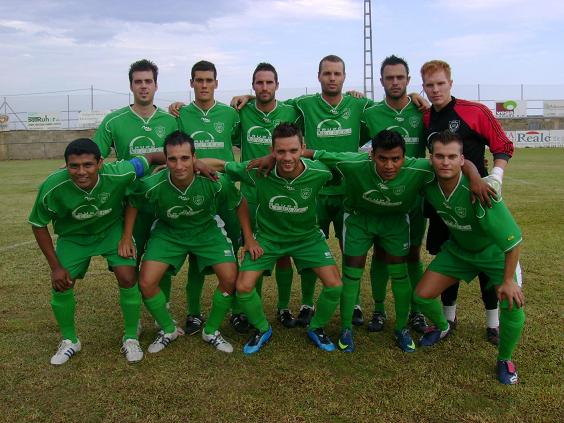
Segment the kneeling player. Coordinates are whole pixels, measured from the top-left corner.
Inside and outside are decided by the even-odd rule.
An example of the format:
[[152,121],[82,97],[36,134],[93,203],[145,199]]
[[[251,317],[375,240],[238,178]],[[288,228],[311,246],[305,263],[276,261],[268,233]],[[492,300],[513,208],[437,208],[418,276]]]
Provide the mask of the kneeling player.
[[218,286],[213,297],[211,311],[201,337],[220,351],[231,353],[234,349],[221,335],[219,328],[226,314],[231,307],[237,274],[236,260],[231,243],[214,218],[216,211],[216,201],[221,196],[223,204],[230,209],[236,209],[246,238],[246,248],[255,254],[260,255],[259,248],[252,236],[246,203],[232,184],[226,184],[222,177],[216,182],[195,174],[195,155],[193,139],[178,130],[166,138],[164,146],[167,168],[156,174],[142,180],[141,188],[130,199],[131,204],[126,211],[126,220],[120,253],[126,256],[134,255],[132,233],[137,207],[145,203],[153,207],[158,218],[149,239],[140,272],[140,285],[146,307],[162,329],[155,341],[147,348],[150,353],[160,352],[183,332],[175,324],[166,306],[166,297],[159,288],[159,281],[167,271],[177,274],[189,253],[196,257],[200,272],[211,266],[218,277]]
[[[123,258],[118,255],[118,243],[122,235],[123,218],[125,194],[132,182],[143,175],[154,161],[162,161],[162,153],[155,153],[125,161],[104,164],[98,147],[91,139],[77,139],[68,145],[64,154],[66,167],[50,175],[41,186],[33,209],[29,217],[36,240],[46,258],[51,269],[52,293],[51,305],[63,338],[56,353],[51,357],[51,365],[62,365],[81,349],[81,343],[77,337],[74,320],[75,308],[74,286],[76,280],[85,276],[91,257],[100,255],[106,258],[109,268],[114,272],[120,288],[120,301],[125,327],[122,350],[129,363],[138,362],[144,357],[137,338],[137,325],[140,314],[141,298],[137,284],[136,263],[134,258]],[[55,250],[47,225],[51,221],[58,238]]]
[[485,208],[478,203],[472,204],[468,195],[468,181],[460,172],[464,159],[462,152],[462,142],[458,135],[448,132],[434,134],[431,139],[431,161],[438,180],[424,188],[424,196],[433,206],[449,228],[450,238],[428,268],[416,289],[414,296],[416,302],[420,304],[421,311],[437,326],[428,330],[420,340],[420,346],[432,346],[448,335],[451,329],[450,324],[445,317],[437,297],[446,289],[460,280],[471,281],[481,272],[485,273],[495,287],[501,305],[500,322],[500,337],[497,361],[497,377],[502,384],[513,384],[518,382],[517,370],[511,360],[512,354],[521,336],[525,318],[524,309],[524,296],[521,290],[521,274],[519,264],[519,246],[522,240],[521,232],[500,196],[494,199],[492,208]]

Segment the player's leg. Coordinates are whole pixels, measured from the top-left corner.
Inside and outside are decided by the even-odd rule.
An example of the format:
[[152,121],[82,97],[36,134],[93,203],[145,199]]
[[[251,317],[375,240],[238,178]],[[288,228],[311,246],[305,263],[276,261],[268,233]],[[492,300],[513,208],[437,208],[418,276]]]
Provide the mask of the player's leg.
[[498,301],[495,288],[490,285],[490,278],[485,273],[481,272],[478,276],[480,285],[481,295],[485,307],[486,317],[486,339],[495,346],[499,345],[499,315],[500,311],[498,305]]
[[293,275],[293,270],[290,257],[283,257],[276,262],[275,277],[278,290],[278,296],[277,313],[280,323],[287,328],[292,328],[296,326],[296,320],[293,316],[289,306]]
[[[416,206],[409,212],[410,226],[410,248],[406,259],[408,268],[408,273],[412,289],[414,291],[424,272],[424,267],[421,258],[421,247],[427,224],[427,220],[423,215],[423,209],[422,200],[419,199]],[[409,324],[411,328],[422,334],[427,328],[425,318],[419,310],[417,304],[411,299],[411,309],[409,319]]]
[[384,304],[385,300],[389,276],[387,265],[385,259],[385,251],[377,245],[374,245],[371,263],[370,272],[371,287],[374,304],[374,311],[371,320],[368,325],[368,330],[371,332],[377,332],[383,329],[387,317]]
[[185,334],[192,335],[198,333],[202,328],[205,320],[201,312],[201,299],[205,278],[205,274],[199,270],[197,260],[195,256],[191,254],[189,258],[187,281],[185,288],[187,301],[187,314],[185,326]]

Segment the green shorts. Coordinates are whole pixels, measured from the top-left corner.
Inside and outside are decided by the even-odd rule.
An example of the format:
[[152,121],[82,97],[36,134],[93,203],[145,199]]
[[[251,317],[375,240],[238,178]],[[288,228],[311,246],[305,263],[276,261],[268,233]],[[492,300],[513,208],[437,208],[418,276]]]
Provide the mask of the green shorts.
[[156,261],[170,264],[169,273],[175,275],[179,272],[188,254],[194,255],[200,272],[207,268],[216,264],[230,262],[236,263],[236,258],[230,241],[219,227],[211,226],[209,230],[204,231],[197,235],[186,234],[161,226],[157,226],[152,232],[147,247],[146,251],[143,257],[143,261]]
[[122,236],[123,222],[120,220],[104,232],[94,237],[88,237],[88,244],[84,244],[79,238],[73,239],[72,238],[58,237],[56,244],[56,251],[57,257],[62,266],[69,272],[71,279],[83,279],[88,269],[91,257],[98,256],[103,256],[107,261],[110,272],[113,267],[124,266],[129,266],[136,267],[136,260],[133,258],[125,258],[118,255],[118,244]]
[[408,214],[409,215],[410,229],[410,246],[421,246],[422,242],[427,226],[427,220],[423,214],[423,202],[422,197],[419,196],[415,206]]
[[304,269],[315,268],[331,265],[335,265],[335,261],[323,233],[319,232],[298,241],[288,242],[275,242],[261,238],[260,233],[257,237],[258,244],[264,249],[264,254],[256,260],[252,260],[248,252],[246,253],[240,268],[241,271],[272,271],[276,261],[282,257],[291,256],[299,273]]
[[[472,281],[481,271],[488,276],[490,281],[488,287],[499,285],[503,283],[505,260],[505,255],[501,249],[494,244],[479,252],[471,252],[463,249],[451,240],[447,240],[443,245],[441,250],[429,265],[428,270],[468,282]],[[520,265],[518,263],[514,279],[520,287],[522,283],[522,278]]]
[[405,256],[408,254],[410,245],[409,238],[409,221],[407,215],[398,214],[380,215],[370,215],[364,214],[354,215],[345,213],[344,217],[343,246],[343,250],[344,254],[352,257],[359,256],[365,256],[369,250],[373,245],[378,245],[382,248],[389,254],[393,256]]
[[318,223],[326,238],[329,238],[329,231],[330,223],[332,222],[336,237],[340,240],[342,240],[343,228],[343,216],[344,210],[343,205],[344,199],[344,195],[321,195],[318,196],[317,207],[317,211]]
[[238,250],[241,245],[241,229],[239,220],[237,216],[237,209],[229,209],[225,203],[218,202],[217,207],[217,213],[216,220],[220,227],[224,228],[228,238],[230,239],[233,246],[234,251],[238,251]]

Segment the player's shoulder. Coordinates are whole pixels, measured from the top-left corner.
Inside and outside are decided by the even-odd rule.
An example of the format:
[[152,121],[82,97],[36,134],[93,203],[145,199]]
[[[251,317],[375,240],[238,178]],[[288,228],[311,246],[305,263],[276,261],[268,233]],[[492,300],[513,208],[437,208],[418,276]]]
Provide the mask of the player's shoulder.
[[107,176],[127,176],[132,174],[135,175],[135,168],[130,160],[119,160],[112,162],[105,162],[100,170],[100,175]]
[[157,117],[164,120],[169,120],[172,122],[176,122],[176,118],[167,111],[164,109],[160,107],[157,107],[155,113],[155,117]]
[[316,103],[320,101],[321,97],[319,93],[315,93],[317,94],[305,94],[297,97],[292,100],[298,105],[303,104],[309,104]]
[[114,110],[104,116],[102,123],[107,125],[111,123],[109,122],[112,122],[129,115],[131,113],[131,109],[130,106],[126,106],[121,108]]
[[45,192],[50,191],[54,189],[67,183],[72,183],[68,172],[66,168],[61,168],[63,169],[58,169],[49,174],[40,185],[40,190]]
[[457,110],[461,110],[461,109],[469,111],[486,113],[487,114],[491,114],[490,109],[485,105],[479,102],[472,101],[463,99],[455,98],[454,103],[454,109]]
[[308,171],[313,172],[322,172],[322,173],[326,172],[330,174],[331,172],[328,166],[327,166],[320,161],[316,160],[306,159],[308,158],[302,158],[302,160]]

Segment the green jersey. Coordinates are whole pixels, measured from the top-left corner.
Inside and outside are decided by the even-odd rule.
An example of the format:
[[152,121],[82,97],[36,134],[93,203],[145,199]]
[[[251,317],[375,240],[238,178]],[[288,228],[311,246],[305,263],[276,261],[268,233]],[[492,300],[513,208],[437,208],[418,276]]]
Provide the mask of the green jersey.
[[240,163],[230,162],[225,164],[225,172],[234,179],[243,181],[256,187],[257,198],[256,225],[255,223],[256,232],[266,239],[276,242],[295,242],[308,237],[320,231],[317,221],[317,196],[322,187],[332,176],[328,168],[320,162],[316,162],[306,159],[302,159],[305,168],[303,172],[294,179],[288,179],[278,176],[276,168],[266,177],[257,175],[257,169],[246,170],[247,162]]
[[[374,103],[370,99],[364,98],[357,98],[347,95],[343,95],[339,105],[332,106],[319,94],[302,96],[286,102],[295,106],[299,111],[303,119],[304,137],[307,148],[332,152],[357,152],[360,146],[365,143],[367,136],[361,133],[361,118],[365,109]],[[327,195],[339,195],[344,194],[344,188],[336,177],[333,184],[325,188],[321,193]]]
[[190,186],[183,190],[179,189],[172,183],[168,169],[163,169],[162,171],[144,178],[135,190],[135,194],[129,197],[131,205],[138,208],[147,203],[154,211],[157,218],[155,229],[187,236],[203,233],[212,226],[217,227],[215,216],[217,212],[216,204],[219,200],[229,208],[233,209],[239,206],[242,197],[233,184],[227,182],[225,176],[221,175],[219,181],[214,181],[196,174]]
[[234,159],[232,148],[233,142],[237,143],[239,136],[239,125],[240,125],[238,113],[232,108],[220,102],[215,102],[211,108],[205,111],[201,109],[193,102],[191,104],[184,106],[180,109],[178,120],[178,128],[194,139],[194,141],[198,158],[214,158],[229,161]]
[[99,147],[104,158],[109,155],[111,148],[115,150],[118,160],[128,160],[137,155],[156,152],[163,152],[164,138],[177,129],[176,118],[159,108],[155,108],[153,115],[148,118],[141,117],[129,106],[127,106],[108,114],[97,129],[94,140]]
[[62,237],[76,239],[79,244],[87,245],[89,240],[104,232],[118,221],[123,219],[124,209],[124,199],[131,185],[139,176],[148,171],[149,166],[147,161],[143,156],[129,161],[121,161],[104,164],[98,174],[98,182],[91,190],[87,191],[80,188],[72,181],[67,169],[62,169],[50,175],[41,185],[33,208],[28,219],[31,224],[38,227],[46,227],[52,220],[55,233]]
[[424,127],[422,118],[422,114],[412,102],[409,96],[409,102],[402,110],[397,110],[389,106],[385,100],[378,103],[366,109],[362,117],[362,123],[367,126],[369,138],[372,138],[382,130],[392,130],[401,134],[405,141],[406,145],[406,156],[420,158],[425,156],[425,146]]
[[426,186],[423,191],[425,198],[435,209],[450,231],[451,239],[463,249],[472,252],[479,252],[493,244],[497,245],[503,252],[507,252],[522,242],[522,234],[514,219],[502,200],[501,196],[492,200],[492,208],[485,208],[477,201],[472,205],[468,179],[461,172],[458,184],[452,193],[446,197],[437,181]]
[[408,213],[413,207],[422,188],[434,180],[434,172],[428,160],[424,159],[406,158],[400,170],[393,180],[383,180],[376,171],[374,163],[367,153],[331,153],[324,151],[316,151],[314,157],[331,168],[336,170],[342,175],[346,189],[344,207],[347,212],[353,214],[373,214]]

